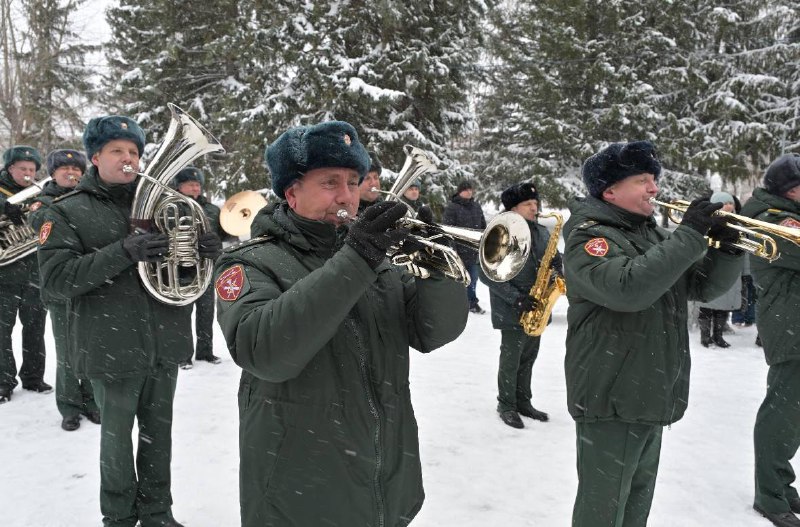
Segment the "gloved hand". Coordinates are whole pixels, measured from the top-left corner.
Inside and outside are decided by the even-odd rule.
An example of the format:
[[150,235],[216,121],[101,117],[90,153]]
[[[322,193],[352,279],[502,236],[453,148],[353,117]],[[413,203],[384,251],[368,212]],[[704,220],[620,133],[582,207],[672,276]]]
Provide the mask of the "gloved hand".
[[683,216],[681,224],[691,228],[695,230],[704,236],[707,235],[709,229],[714,222],[713,213],[723,207],[723,203],[711,203],[709,200],[700,198],[692,201]]
[[431,208],[426,205],[423,205],[418,209],[417,214],[417,219],[424,222],[429,224],[433,223],[433,214]]
[[22,206],[11,203],[6,202],[5,207],[5,214],[12,223],[17,226],[20,226],[24,224],[24,215]]
[[344,242],[349,245],[374,269],[382,262],[389,247],[399,244],[407,234],[395,230],[389,231],[406,212],[407,206],[400,202],[380,202],[365,209],[359,217],[350,227]]
[[708,232],[708,237],[717,243],[718,249],[731,254],[737,255],[742,253],[742,250],[731,245],[739,240],[739,231],[732,228],[727,225],[727,218],[720,216],[713,218],[713,222]]
[[515,303],[515,308],[519,316],[528,311],[533,311],[537,307],[538,303],[534,298],[527,294],[517,296]]
[[131,234],[123,240],[123,247],[132,261],[139,262],[155,262],[163,260],[168,252],[169,239],[166,234],[158,233]]
[[199,256],[203,258],[208,258],[214,260],[220,255],[222,248],[222,242],[218,235],[212,232],[208,232],[199,236],[198,241],[198,248]]

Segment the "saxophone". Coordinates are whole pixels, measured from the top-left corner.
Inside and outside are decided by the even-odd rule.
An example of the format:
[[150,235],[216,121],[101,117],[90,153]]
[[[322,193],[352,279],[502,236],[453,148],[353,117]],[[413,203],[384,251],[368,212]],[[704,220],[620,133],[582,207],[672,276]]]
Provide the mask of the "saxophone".
[[560,296],[566,293],[566,285],[564,280],[561,276],[557,275],[551,280],[553,273],[551,263],[557,251],[558,241],[564,218],[558,213],[552,212],[538,216],[542,218],[547,217],[555,217],[556,224],[550,236],[548,244],[539,266],[535,282],[528,294],[537,302],[534,310],[524,312],[520,318],[520,323],[525,333],[531,336],[541,336],[547,326],[553,307]]

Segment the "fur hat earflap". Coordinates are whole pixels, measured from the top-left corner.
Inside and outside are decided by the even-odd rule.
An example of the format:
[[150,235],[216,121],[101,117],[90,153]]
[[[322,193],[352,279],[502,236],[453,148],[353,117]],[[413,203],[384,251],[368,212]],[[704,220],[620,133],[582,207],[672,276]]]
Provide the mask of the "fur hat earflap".
[[3,155],[3,169],[8,169],[10,166],[19,161],[30,161],[35,163],[37,172],[41,168],[42,162],[41,156],[37,149],[27,145],[16,145],[6,150]]
[[783,155],[772,162],[767,169],[763,180],[763,184],[767,192],[775,195],[782,196],[788,191],[800,184],[800,154],[793,153]]
[[531,182],[523,182],[511,186],[504,190],[501,195],[501,200],[506,211],[510,210],[514,207],[525,201],[532,200],[539,200],[539,195],[537,190]]
[[294,127],[286,131],[267,147],[265,154],[266,162],[271,175],[273,192],[281,199],[285,199],[285,188],[311,170],[319,168],[348,168],[356,170],[359,176],[359,183],[363,180],[371,164],[370,157],[359,139],[355,128],[348,123],[341,121],[330,121],[311,126]]
[[627,143],[614,143],[585,160],[582,170],[582,177],[589,194],[597,198],[601,198],[603,191],[612,185],[630,176],[646,173],[652,173],[657,180],[661,172],[661,165],[654,146],[650,141],[638,141]]
[[182,183],[193,181],[198,181],[202,187],[205,181],[203,172],[199,169],[190,165],[178,172],[173,181],[174,187],[177,188]]
[[136,144],[140,157],[144,151],[145,141],[145,133],[136,121],[128,117],[112,115],[91,119],[84,130],[83,137],[84,148],[88,159],[90,159],[107,143],[113,140],[128,140]]
[[380,176],[382,172],[382,165],[380,161],[375,152],[369,151],[370,162],[370,166],[367,172],[376,172]]
[[48,153],[46,160],[48,173],[51,177],[57,169],[64,166],[73,166],[79,168],[81,172],[85,172],[87,163],[86,156],[80,151],[69,149],[58,149]]

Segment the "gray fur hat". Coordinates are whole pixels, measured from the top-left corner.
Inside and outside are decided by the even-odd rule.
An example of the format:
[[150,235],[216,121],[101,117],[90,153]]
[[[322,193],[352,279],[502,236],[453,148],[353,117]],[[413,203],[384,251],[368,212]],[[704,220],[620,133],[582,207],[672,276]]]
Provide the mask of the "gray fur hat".
[[791,153],[783,155],[773,161],[767,169],[763,180],[763,184],[765,188],[769,193],[780,196],[800,184],[800,154]]
[[48,173],[51,177],[55,171],[55,170],[63,166],[75,166],[85,173],[87,162],[85,155],[80,151],[69,149],[59,149],[49,152],[46,159]]
[[285,199],[284,189],[312,169],[332,167],[349,168],[357,171],[361,182],[369,169],[371,162],[369,155],[359,139],[355,128],[348,123],[341,121],[329,121],[310,126],[302,126],[289,129],[268,146],[265,152],[266,161],[271,175],[273,192],[281,199]]
[[141,127],[131,117],[112,115],[91,119],[83,132],[83,142],[88,160],[107,143],[111,141],[120,139],[131,141],[136,144],[140,157],[143,152],[145,144],[145,134]]
[[26,145],[16,145],[6,150],[3,155],[3,169],[8,169],[10,166],[19,161],[30,161],[35,163],[37,172],[41,167],[42,163],[42,159],[40,154],[36,148]]

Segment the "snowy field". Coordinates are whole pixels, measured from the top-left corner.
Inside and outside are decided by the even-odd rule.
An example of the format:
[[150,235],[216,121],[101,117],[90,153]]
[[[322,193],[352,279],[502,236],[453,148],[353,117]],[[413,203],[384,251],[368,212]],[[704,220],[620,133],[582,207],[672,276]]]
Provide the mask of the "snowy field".
[[[534,406],[551,414],[547,424],[524,419],[527,428],[518,431],[502,424],[495,411],[496,379],[499,333],[492,329],[489,315],[471,315],[466,332],[454,343],[429,355],[412,354],[412,392],[420,431],[426,502],[413,527],[568,527],[576,488],[574,425],[567,412],[563,369],[566,301],[559,300],[553,322],[543,337],[542,349],[534,368]],[[753,480],[752,430],[756,412],[764,393],[767,368],[760,348],[754,347],[755,328],[745,328],[726,338],[733,346],[727,350],[701,348],[696,330],[692,330],[693,365],[690,407],[685,418],[664,432],[661,464],[649,526],[656,527],[728,526],[766,527],[770,524],[752,510]],[[2,527],[70,527],[99,525],[99,427],[84,419],[78,432],[62,432],[53,394],[39,395],[17,389],[11,402],[0,407],[0,502],[4,511]],[[172,474],[175,517],[188,527],[225,527],[238,525],[238,466],[236,394],[240,372],[227,353],[221,334],[215,334],[216,353],[225,359],[220,365],[197,364],[193,370],[180,372],[175,404]],[[52,337],[48,323],[48,360],[45,381],[55,384],[55,364]],[[488,290],[480,283],[477,293],[488,310]],[[19,323],[14,344],[19,359]]]

